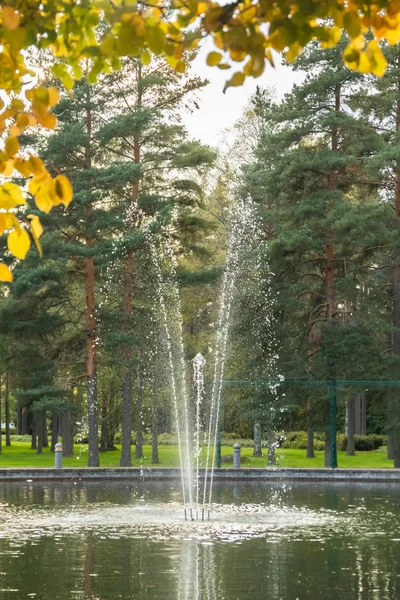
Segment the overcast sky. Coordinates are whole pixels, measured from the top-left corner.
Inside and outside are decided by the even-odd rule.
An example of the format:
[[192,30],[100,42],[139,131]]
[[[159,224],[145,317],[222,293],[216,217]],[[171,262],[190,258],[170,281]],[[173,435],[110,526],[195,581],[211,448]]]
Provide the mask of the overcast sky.
[[210,81],[209,85],[200,92],[200,110],[196,110],[193,114],[184,115],[184,122],[190,133],[194,138],[199,139],[204,143],[218,145],[219,132],[223,129],[231,126],[241,115],[243,108],[247,103],[250,96],[255,90],[257,85],[264,87],[270,84],[275,90],[279,99],[292,88],[294,83],[300,83],[303,78],[303,74],[294,72],[289,68],[278,64],[276,68],[267,65],[264,74],[256,79],[249,77],[242,87],[229,88],[224,95],[222,91],[226,80],[230,78],[229,71],[223,71],[215,67],[207,67],[206,62],[206,57],[210,47],[207,43],[208,48],[203,49],[192,64],[191,73],[195,74]]

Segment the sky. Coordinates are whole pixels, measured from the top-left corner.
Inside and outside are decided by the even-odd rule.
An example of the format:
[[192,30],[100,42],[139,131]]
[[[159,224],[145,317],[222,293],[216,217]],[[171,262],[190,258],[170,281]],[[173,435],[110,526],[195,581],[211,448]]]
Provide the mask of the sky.
[[207,47],[202,49],[192,64],[191,74],[199,76],[210,81],[209,85],[200,92],[200,109],[195,111],[191,114],[184,114],[184,122],[192,137],[210,145],[217,146],[223,129],[231,127],[240,116],[250,97],[258,85],[262,87],[271,86],[276,90],[277,98],[281,99],[285,93],[289,92],[295,83],[300,83],[304,77],[303,73],[294,72],[288,67],[281,65],[278,57],[276,69],[267,64],[264,75],[256,79],[249,77],[242,87],[229,88],[224,95],[223,90],[225,81],[231,77],[231,71],[221,70],[216,67],[207,67],[206,62],[206,57],[212,46]]

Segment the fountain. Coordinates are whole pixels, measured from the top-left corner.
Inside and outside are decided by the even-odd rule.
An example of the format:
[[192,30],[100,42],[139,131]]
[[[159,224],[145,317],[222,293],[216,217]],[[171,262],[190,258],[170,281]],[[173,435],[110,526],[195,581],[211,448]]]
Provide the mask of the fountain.
[[[206,454],[204,472],[201,477],[200,467],[202,422],[201,421],[201,406],[204,402],[204,358],[199,352],[193,360],[195,392],[195,408],[189,405],[183,337],[181,304],[176,277],[176,262],[175,253],[168,243],[164,244],[164,252],[150,240],[150,254],[156,278],[156,286],[161,316],[161,323],[169,369],[170,384],[176,424],[182,480],[182,494],[185,519],[209,518],[211,509],[218,431],[222,392],[222,383],[224,375],[233,302],[238,279],[242,267],[245,251],[249,247],[255,250],[254,245],[260,230],[260,225],[256,217],[253,203],[249,200],[239,204],[235,213],[229,238],[226,266],[223,276],[214,350],[212,387],[208,405],[209,420],[206,429]],[[160,265],[164,261],[168,262],[167,276]],[[203,484],[202,494],[200,488],[202,480]]]

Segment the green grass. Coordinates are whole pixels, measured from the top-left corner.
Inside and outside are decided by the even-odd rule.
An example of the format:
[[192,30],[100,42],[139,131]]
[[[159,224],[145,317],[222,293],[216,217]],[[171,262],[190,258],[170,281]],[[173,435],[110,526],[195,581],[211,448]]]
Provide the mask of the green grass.
[[[47,449],[43,449],[43,454],[38,455],[35,450],[30,450],[30,444],[26,442],[13,442],[11,447],[3,447],[0,456],[0,467],[54,467],[54,454]],[[386,453],[381,450],[357,453],[354,457],[347,457],[345,452],[338,452],[338,458],[339,467],[356,468],[388,468],[393,467],[393,461],[386,458]],[[323,451],[317,451],[314,459],[305,459],[305,450],[289,449],[277,449],[277,466],[298,468],[311,467],[323,467],[324,455]],[[179,458],[177,448],[173,446],[159,446],[160,467],[179,467]],[[87,445],[76,445],[74,457],[63,459],[63,467],[85,467],[87,463]],[[242,448],[242,455],[250,457],[250,462],[243,463],[243,468],[253,467],[262,468],[267,467],[267,456],[252,458],[252,448]],[[115,467],[119,466],[120,449],[100,454],[100,465],[106,467]],[[133,461],[133,466],[151,467],[151,446],[144,446],[144,458],[140,460],[134,457],[134,447],[132,447]],[[222,455],[232,454],[232,448],[228,446],[222,446]],[[223,467],[233,467],[232,463],[223,463]]]

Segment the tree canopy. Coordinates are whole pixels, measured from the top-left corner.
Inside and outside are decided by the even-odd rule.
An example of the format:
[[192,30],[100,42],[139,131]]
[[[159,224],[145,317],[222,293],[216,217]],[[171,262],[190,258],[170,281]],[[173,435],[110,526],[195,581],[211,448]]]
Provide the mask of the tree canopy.
[[[224,4],[191,0],[168,0],[151,3],[136,3],[129,0],[17,0],[5,0],[0,10],[0,127],[3,145],[0,155],[0,172],[5,179],[17,175],[29,178],[28,190],[6,179],[0,188],[0,233],[8,232],[8,248],[14,256],[23,260],[30,247],[32,237],[39,249],[42,229],[38,215],[27,215],[24,223],[18,220],[12,210],[17,206],[26,204],[27,191],[35,198],[36,206],[46,213],[59,204],[68,205],[72,198],[72,188],[67,178],[60,172],[50,173],[40,158],[26,151],[20,151],[19,136],[32,125],[53,130],[57,120],[51,109],[58,103],[59,93],[56,87],[42,85],[40,67],[32,68],[38,51],[46,51],[54,56],[53,73],[71,93],[75,82],[85,75],[90,83],[95,83],[99,74],[120,68],[121,57],[137,55],[145,66],[151,59],[151,53],[164,56],[167,63],[178,72],[184,72],[202,37],[211,36],[216,48],[207,55],[207,65],[235,71],[224,87],[242,85],[247,76],[261,76],[267,62],[274,64],[273,50],[282,53],[292,61],[311,40],[317,39],[323,47],[336,46],[344,29],[350,41],[343,54],[345,64],[351,69],[382,76],[387,62],[378,43],[383,39],[392,45],[400,41],[400,6],[397,0],[335,0],[281,1],[275,2],[245,0]],[[12,281],[12,273],[3,263],[0,267],[0,280]]]

